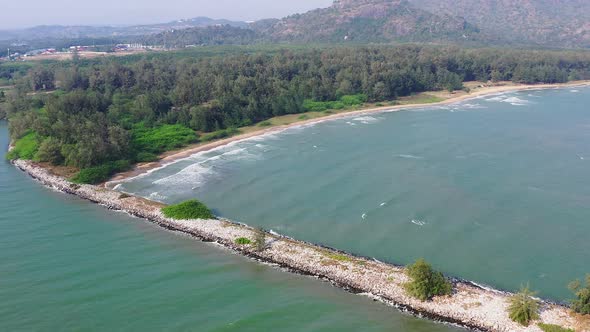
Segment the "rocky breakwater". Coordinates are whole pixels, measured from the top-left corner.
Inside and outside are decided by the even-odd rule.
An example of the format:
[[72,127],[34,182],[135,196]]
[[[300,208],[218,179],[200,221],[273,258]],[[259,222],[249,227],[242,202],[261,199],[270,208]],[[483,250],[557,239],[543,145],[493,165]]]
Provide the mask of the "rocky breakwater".
[[[163,204],[98,186],[74,184],[28,161],[16,160],[13,164],[47,186],[66,193],[72,194],[102,205],[110,209],[119,210],[148,220],[170,230],[178,231],[192,235],[202,240],[216,242],[240,253],[259,260],[276,264],[293,272],[316,276],[330,281],[334,284],[355,293],[365,293],[377,299],[422,316],[441,321],[454,323],[474,329],[486,331],[528,331],[541,332],[540,328],[535,324],[525,327],[511,321],[507,312],[509,294],[479,287],[469,282],[455,281],[453,294],[449,296],[437,297],[431,301],[423,302],[408,296],[403,286],[408,280],[404,268],[353,255],[269,233],[265,233],[266,245],[262,251],[254,245],[240,245],[235,242],[239,238],[255,239],[257,230],[247,226],[223,220],[175,220],[164,217],[161,211]],[[590,331],[589,328],[581,326],[571,314],[568,308],[546,302],[541,302],[541,322],[572,328],[579,332]]]

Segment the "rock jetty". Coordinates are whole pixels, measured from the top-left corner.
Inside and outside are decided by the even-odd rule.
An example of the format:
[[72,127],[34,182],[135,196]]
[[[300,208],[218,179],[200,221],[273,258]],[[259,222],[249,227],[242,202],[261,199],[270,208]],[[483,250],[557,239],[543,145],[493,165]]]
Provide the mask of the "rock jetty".
[[[270,233],[266,233],[266,249],[259,253],[253,245],[236,245],[236,239],[244,237],[253,240],[256,235],[256,230],[250,227],[224,220],[198,220],[182,221],[165,218],[161,212],[163,204],[98,186],[74,184],[61,177],[51,174],[48,170],[28,161],[15,160],[14,165],[45,185],[54,189],[103,205],[109,209],[122,211],[150,221],[168,229],[189,234],[204,241],[215,242],[254,259],[276,264],[293,272],[314,276],[327,280],[338,286],[355,293],[363,293],[404,310],[423,317],[464,326],[475,330],[505,332],[542,332],[535,322],[526,328],[510,320],[507,312],[509,293],[486,289],[466,281],[455,280],[452,296],[437,297],[427,302],[422,302],[407,295],[402,285],[408,281],[405,268],[354,255]],[[590,327],[581,325],[566,307],[543,301],[541,305],[541,322],[569,328],[575,328],[577,332],[589,332]]]

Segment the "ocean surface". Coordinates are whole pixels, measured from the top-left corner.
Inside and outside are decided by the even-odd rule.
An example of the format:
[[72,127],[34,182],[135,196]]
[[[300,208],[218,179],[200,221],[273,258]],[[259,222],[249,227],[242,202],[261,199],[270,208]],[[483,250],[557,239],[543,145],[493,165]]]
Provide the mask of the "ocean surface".
[[[364,331],[457,332],[463,330],[410,316],[365,297],[351,294],[333,287],[329,283],[289,273],[246,259],[216,245],[202,243],[191,238],[167,231],[143,221],[43,187],[5,161],[0,159],[0,285],[0,331]],[[5,150],[8,144],[7,123],[0,121],[0,147]]]
[[295,238],[322,244],[393,263],[406,264],[422,256],[447,274],[513,292],[526,282],[543,297],[564,302],[570,297],[566,284],[590,272],[590,111],[590,88],[563,89],[514,92],[479,98],[447,106],[434,106],[416,110],[356,116],[288,130],[233,144],[184,159],[123,184],[120,189],[169,204],[198,197],[221,216],[251,225],[260,226]]

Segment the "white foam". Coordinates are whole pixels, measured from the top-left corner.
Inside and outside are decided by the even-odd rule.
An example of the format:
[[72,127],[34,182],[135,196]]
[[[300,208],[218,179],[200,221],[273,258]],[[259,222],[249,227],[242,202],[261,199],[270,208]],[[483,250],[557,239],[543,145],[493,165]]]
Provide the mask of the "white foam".
[[580,90],[572,89],[574,90],[570,90],[570,92],[574,93],[578,93],[579,91]]
[[162,195],[157,192],[152,192],[149,196],[150,199],[158,201],[162,201],[166,199],[168,197],[163,195]]
[[365,213],[362,215],[362,219],[365,220],[367,216],[367,214]]
[[530,101],[518,98],[519,97],[511,97],[503,100],[503,102],[509,103],[514,106],[525,106],[531,103],[530,102]]
[[374,123],[380,121],[380,119],[370,116],[360,116],[362,117],[357,117],[352,120],[355,121],[365,124],[369,124]]
[[216,173],[209,167],[203,167],[200,162],[189,166],[183,169],[179,172],[164,178],[152,182],[152,184],[157,185],[184,185],[188,183],[198,186],[204,182],[206,176],[209,176]]
[[398,156],[399,158],[410,159],[424,159],[424,157],[412,155],[410,154],[399,154]]
[[426,224],[426,222],[420,220],[412,219],[411,222],[416,225],[421,226],[427,225]]
[[382,207],[386,205],[386,202],[384,202],[379,205]]

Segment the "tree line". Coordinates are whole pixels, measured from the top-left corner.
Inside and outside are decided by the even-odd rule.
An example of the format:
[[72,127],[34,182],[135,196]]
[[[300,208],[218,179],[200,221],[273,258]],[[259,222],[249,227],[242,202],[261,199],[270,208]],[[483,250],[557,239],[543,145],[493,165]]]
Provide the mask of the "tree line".
[[[197,140],[197,134],[250,125],[279,115],[301,113],[320,102],[340,101],[344,96],[355,95],[362,101],[380,102],[424,91],[447,89],[451,91],[463,88],[463,81],[508,80],[525,83],[553,83],[590,78],[590,53],[579,51],[528,51],[493,49],[462,49],[458,48],[408,45],[395,47],[350,47],[286,49],[269,52],[252,50],[207,56],[191,56],[191,52],[154,54],[140,58],[111,58],[43,64],[30,68],[23,76],[20,70],[10,69],[19,75],[9,78],[17,85],[13,92],[6,96],[5,112],[9,115],[11,136],[15,141],[34,131],[39,144],[38,160],[84,168],[120,160],[133,162],[153,159],[157,153]],[[0,73],[10,74],[10,70],[3,71],[0,65]],[[144,142],[151,142],[151,150]]]

